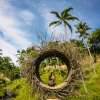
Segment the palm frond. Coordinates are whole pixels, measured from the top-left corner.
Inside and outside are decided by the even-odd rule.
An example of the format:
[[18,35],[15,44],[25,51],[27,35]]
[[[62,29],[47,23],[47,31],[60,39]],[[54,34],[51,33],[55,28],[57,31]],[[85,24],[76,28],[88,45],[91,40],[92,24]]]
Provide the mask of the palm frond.
[[56,17],[60,19],[61,18],[58,12],[54,11],[50,12],[56,16]]
[[68,15],[67,20],[78,20],[79,22],[79,19],[77,17],[73,16],[69,16]]
[[86,30],[91,30],[91,28],[90,27],[86,25]]
[[59,21],[54,21],[49,24],[50,27],[54,25],[58,26],[59,25],[62,23]]
[[64,19],[65,17],[70,15],[70,11],[74,9],[70,7],[71,8],[67,8],[62,11],[61,14],[61,15]]
[[67,8],[66,7],[65,11],[68,12],[74,9],[71,7]]
[[72,28],[70,24],[66,21],[64,21],[64,24],[67,25],[71,32],[72,34]]

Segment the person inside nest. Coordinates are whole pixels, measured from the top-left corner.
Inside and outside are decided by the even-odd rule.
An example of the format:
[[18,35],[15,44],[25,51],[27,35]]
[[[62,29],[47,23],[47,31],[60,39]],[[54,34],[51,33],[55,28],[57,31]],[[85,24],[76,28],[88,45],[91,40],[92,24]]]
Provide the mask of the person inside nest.
[[54,87],[56,84],[55,79],[55,75],[52,71],[49,77],[49,80],[48,85],[52,87]]

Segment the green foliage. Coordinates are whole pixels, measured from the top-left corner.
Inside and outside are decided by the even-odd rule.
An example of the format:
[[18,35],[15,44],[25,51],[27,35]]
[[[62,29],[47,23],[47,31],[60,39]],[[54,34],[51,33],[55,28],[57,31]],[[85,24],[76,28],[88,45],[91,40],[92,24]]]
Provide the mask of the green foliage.
[[3,78],[2,81],[0,78],[0,97],[5,95],[5,90],[6,82]]
[[[99,69],[100,63],[98,62],[93,66],[95,66],[97,74],[96,76],[92,74],[94,73],[92,71],[89,66],[90,65],[86,65],[86,63],[83,67],[84,72],[86,73],[85,76],[85,80],[88,91],[88,93],[87,95],[84,91],[83,84],[79,84],[80,86],[80,88],[78,89],[76,89],[76,94],[72,94],[75,96],[69,97],[64,97],[66,98],[70,98],[70,100],[84,100],[84,98],[88,98],[85,100],[95,100],[93,99],[95,96],[99,96],[100,92],[100,85],[99,87],[100,81],[99,79],[100,75],[100,67]],[[18,80],[10,81],[12,82],[8,84],[3,81],[2,80],[2,84],[0,84],[0,96],[3,96],[5,93],[5,89],[10,90],[14,95],[15,93],[15,97],[10,98],[10,100],[41,100],[40,98],[43,96],[35,90],[37,89],[33,88],[35,87],[31,88],[31,86],[25,81],[27,80],[22,78],[20,79],[16,79]],[[59,71],[57,73],[57,69],[55,74],[57,78],[56,79],[56,83],[59,84],[63,81],[62,77],[60,76]],[[46,77],[50,75],[46,75],[50,72],[43,72],[46,73],[42,76],[41,76],[45,83],[47,84],[48,78],[49,77]],[[85,64],[87,61],[89,64],[89,59],[88,61],[89,58],[85,60]],[[64,72],[62,75],[64,76]],[[86,70],[87,68],[88,72]],[[3,78],[5,77],[4,75]],[[77,97],[78,96],[80,97]]]
[[92,43],[95,39],[99,38],[100,40],[100,29],[97,29],[91,33],[91,37],[90,38]]
[[92,32],[90,37],[89,38],[89,42],[91,46],[92,49],[94,45],[95,46],[94,49],[99,51],[100,49],[100,29],[96,29],[96,30]]
[[0,97],[3,96],[5,96],[6,90],[7,89],[5,89],[7,84],[12,80],[16,79],[20,77],[20,72],[19,68],[15,66],[12,62],[12,60],[8,57],[3,57],[1,54],[0,59]]
[[16,79],[14,78],[19,78],[20,77],[19,73],[20,74],[19,68],[14,65],[15,64],[11,62],[13,61],[8,57],[6,57],[0,56],[0,72],[4,74],[4,76],[5,76],[11,80]]
[[[21,79],[15,80],[12,83],[7,86],[7,89],[13,92],[16,96],[10,99],[10,100],[39,100],[40,97],[39,95],[39,93],[37,93],[36,91],[32,92],[32,88],[29,86],[29,84],[26,82],[26,79],[21,78]],[[35,92],[35,93],[34,93]]]
[[76,26],[76,33],[79,33],[79,37],[82,37],[84,39],[88,37],[89,36],[89,32],[88,32],[91,28],[88,26],[86,22],[81,22],[83,21],[79,22]]
[[[43,83],[48,84],[49,80],[49,77],[53,71],[55,77],[55,81],[56,85],[60,84],[66,79],[68,74],[67,67],[64,63],[65,62],[61,61],[62,60],[57,57],[51,57],[47,58],[41,62],[39,70],[40,77]],[[63,65],[65,69],[62,68]]]
[[[67,77],[67,73],[68,75],[67,71],[61,70],[57,70],[57,69],[54,71],[53,72],[55,76],[55,81],[56,85],[58,85],[62,83],[63,81],[64,83],[64,81]],[[43,83],[47,84],[48,86],[49,78],[49,77],[52,71],[52,69],[48,69],[50,70],[44,70],[42,73],[41,71],[42,75],[41,73],[40,77]]]
[[[93,72],[91,70],[90,71],[88,66],[89,73],[87,74],[86,75],[85,82],[88,90],[88,94],[85,93],[83,86],[83,84],[80,85],[80,89],[76,89],[76,93],[72,96],[64,97],[66,98],[62,100],[64,100],[68,99],[69,100],[99,100],[100,98],[99,96],[100,92],[100,85],[99,87],[100,81],[99,79],[100,75],[100,71],[99,69],[100,63],[96,63],[95,66],[97,73],[97,75],[95,76],[93,76]],[[26,79],[21,79],[23,78],[16,80],[15,80],[10,84],[7,86],[7,90],[8,89],[12,91],[16,94],[16,97],[11,98],[10,100],[42,100],[39,98],[43,98],[42,97],[38,92],[37,94],[36,89],[30,87],[28,83],[27,84]],[[87,68],[85,65],[84,71],[85,69],[86,68]],[[34,90],[32,93],[32,89]],[[44,79],[45,81],[45,76]],[[53,98],[52,96],[51,98]]]
[[[100,63],[97,63],[94,65],[96,69],[97,75],[93,75],[93,73],[90,69],[89,73],[87,73],[85,77],[86,77],[86,80],[85,80],[88,91],[88,96],[94,97],[95,96],[99,96],[100,92],[100,84],[99,86],[100,82]],[[80,94],[83,95],[87,95],[84,93],[84,89],[82,85],[81,86],[81,87],[79,91]],[[89,68],[88,69],[89,71]]]

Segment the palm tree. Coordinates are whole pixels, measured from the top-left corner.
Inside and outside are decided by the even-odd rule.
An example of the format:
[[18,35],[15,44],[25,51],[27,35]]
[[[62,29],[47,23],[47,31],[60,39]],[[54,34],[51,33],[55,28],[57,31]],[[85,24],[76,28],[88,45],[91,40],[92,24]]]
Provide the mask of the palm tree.
[[[89,30],[92,29],[86,24],[88,23],[80,21],[76,26],[77,31],[76,32],[76,33],[80,33],[79,37],[81,38],[84,45],[86,45],[88,52],[93,63],[93,57],[92,56],[89,48],[87,39],[88,39],[89,34]],[[90,63],[91,65],[91,62]],[[95,73],[95,70],[94,71]]]
[[82,38],[82,42],[84,42],[84,41],[89,35],[88,31],[91,29],[87,24],[88,23],[84,22],[80,21],[76,26],[77,31],[76,32],[76,33],[80,33],[79,37]]
[[72,28],[70,24],[69,25],[69,21],[79,20],[78,19],[78,18],[74,16],[71,16],[73,15],[69,12],[74,9],[70,7],[71,8],[67,8],[63,10],[63,11],[59,13],[59,12],[54,11],[50,12],[55,15],[57,18],[57,20],[50,23],[49,26],[55,25],[56,26],[62,25],[63,23],[64,27],[64,30],[67,35],[66,27],[67,29],[67,26],[70,30],[72,34]]

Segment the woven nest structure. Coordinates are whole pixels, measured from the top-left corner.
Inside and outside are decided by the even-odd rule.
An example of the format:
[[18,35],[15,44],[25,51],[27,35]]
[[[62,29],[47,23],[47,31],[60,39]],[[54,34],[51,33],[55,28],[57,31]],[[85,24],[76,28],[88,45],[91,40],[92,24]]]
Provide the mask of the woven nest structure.
[[[29,83],[33,86],[31,87],[37,88],[35,89],[42,93],[46,96],[47,96],[52,93],[56,96],[56,97],[61,98],[65,96],[71,95],[72,94],[74,90],[77,85],[77,80],[80,80],[81,78],[81,71],[79,61],[78,59],[81,59],[78,57],[80,57],[78,52],[79,51],[74,48],[72,47],[74,46],[66,45],[60,45],[54,46],[50,45],[52,46],[46,46],[41,49],[43,50],[40,50],[40,52],[37,57],[33,59],[29,68],[28,66],[27,74],[28,78],[27,76]],[[59,85],[52,87],[49,86],[41,82],[40,76],[39,73],[39,66],[42,61],[47,58],[49,57],[57,57],[61,59],[62,59],[62,60],[67,66],[68,72],[68,76],[66,80],[62,83]]]

